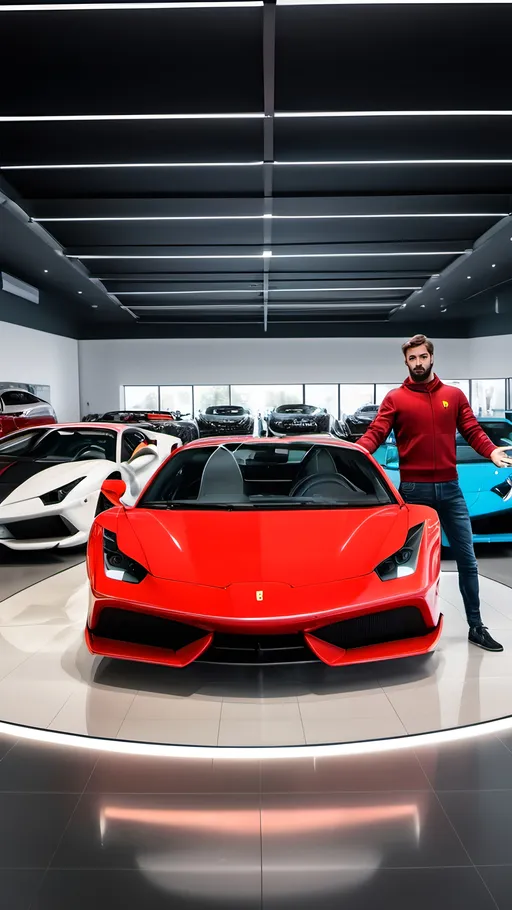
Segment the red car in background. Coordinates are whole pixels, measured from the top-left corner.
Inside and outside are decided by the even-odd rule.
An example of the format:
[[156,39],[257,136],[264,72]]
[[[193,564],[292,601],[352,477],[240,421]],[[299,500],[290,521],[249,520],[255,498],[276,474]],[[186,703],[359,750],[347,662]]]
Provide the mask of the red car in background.
[[158,470],[132,509],[120,504],[124,481],[106,481],[101,491],[115,506],[96,518],[89,541],[87,558],[91,592],[85,642],[93,654],[183,667],[199,658],[212,662],[267,663],[319,660],[333,666],[423,654],[435,648],[443,627],[438,605],[440,566],[440,525],[435,510],[405,503],[374,459],[357,445],[324,436],[284,438],[227,438],[219,445],[211,439],[194,442],[175,451]]
[[12,388],[0,391],[0,438],[18,430],[22,430],[27,427],[56,423],[56,416],[55,412],[50,404],[27,391],[23,389]]

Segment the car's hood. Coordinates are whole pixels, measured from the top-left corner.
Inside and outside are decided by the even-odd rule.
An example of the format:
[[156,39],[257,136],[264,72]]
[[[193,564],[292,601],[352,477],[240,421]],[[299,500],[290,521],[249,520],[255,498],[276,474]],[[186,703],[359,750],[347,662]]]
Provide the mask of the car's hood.
[[247,582],[279,582],[296,586],[343,580],[370,573],[380,561],[404,544],[408,526],[408,512],[396,504],[368,509],[245,512],[156,510],[134,509],[120,513],[117,528],[118,544],[123,551],[137,560],[144,553],[146,566],[153,575],[171,580],[220,587]]
[[6,457],[0,457],[0,504],[8,505],[34,498],[58,488],[78,478],[87,476],[96,465],[105,466],[106,462],[98,459],[48,465],[48,461],[33,459],[10,459]]

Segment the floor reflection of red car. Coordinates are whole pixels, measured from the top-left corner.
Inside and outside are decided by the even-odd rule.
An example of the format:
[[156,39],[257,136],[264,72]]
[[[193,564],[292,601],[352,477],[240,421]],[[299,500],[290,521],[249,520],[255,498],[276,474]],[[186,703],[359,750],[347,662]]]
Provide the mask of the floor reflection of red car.
[[56,423],[56,414],[52,407],[49,403],[22,389],[7,389],[0,393],[0,438],[11,433],[29,427]]
[[434,649],[443,628],[438,606],[440,563],[440,526],[436,512],[425,507],[405,504],[376,461],[358,446],[332,438],[312,436],[276,439],[229,437],[220,445],[210,439],[193,442],[174,453],[157,472],[132,509],[120,504],[124,482],[112,480],[103,485],[104,495],[116,506],[95,519],[88,546],[88,569],[92,592],[86,634],[87,647],[95,654],[183,667],[199,658],[213,662],[277,663],[316,660],[335,666],[422,654]]

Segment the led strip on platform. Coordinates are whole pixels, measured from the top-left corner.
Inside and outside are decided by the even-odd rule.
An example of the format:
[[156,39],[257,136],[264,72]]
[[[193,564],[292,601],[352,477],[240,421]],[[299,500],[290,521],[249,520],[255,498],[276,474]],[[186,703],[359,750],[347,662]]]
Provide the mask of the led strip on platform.
[[457,728],[392,738],[343,743],[287,746],[242,746],[238,747],[178,745],[129,741],[98,738],[0,722],[0,734],[35,743],[78,748],[114,754],[152,757],[245,760],[296,759],[304,758],[345,757],[360,755],[373,755],[465,741],[512,731],[512,715],[503,718]]

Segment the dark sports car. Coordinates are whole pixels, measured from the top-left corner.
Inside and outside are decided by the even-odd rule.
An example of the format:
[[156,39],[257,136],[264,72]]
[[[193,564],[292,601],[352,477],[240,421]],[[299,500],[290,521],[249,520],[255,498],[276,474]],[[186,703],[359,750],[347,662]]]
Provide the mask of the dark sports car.
[[88,421],[106,423],[112,423],[135,424],[143,429],[171,435],[181,439],[184,444],[200,437],[198,423],[193,419],[184,419],[180,412],[158,410],[154,411],[142,410],[114,410],[100,414],[89,414],[84,417],[82,421]]
[[267,436],[285,436],[308,433],[321,434],[330,433],[336,420],[323,408],[305,404],[286,404],[276,408],[267,415]]
[[343,416],[340,422],[341,430],[341,436],[351,441],[356,441],[365,433],[369,426],[376,417],[379,410],[379,404],[368,403],[357,409],[353,414]]
[[255,419],[250,410],[241,406],[229,405],[218,405],[206,408],[204,412],[199,412],[196,417],[201,437],[236,435],[254,435]]

